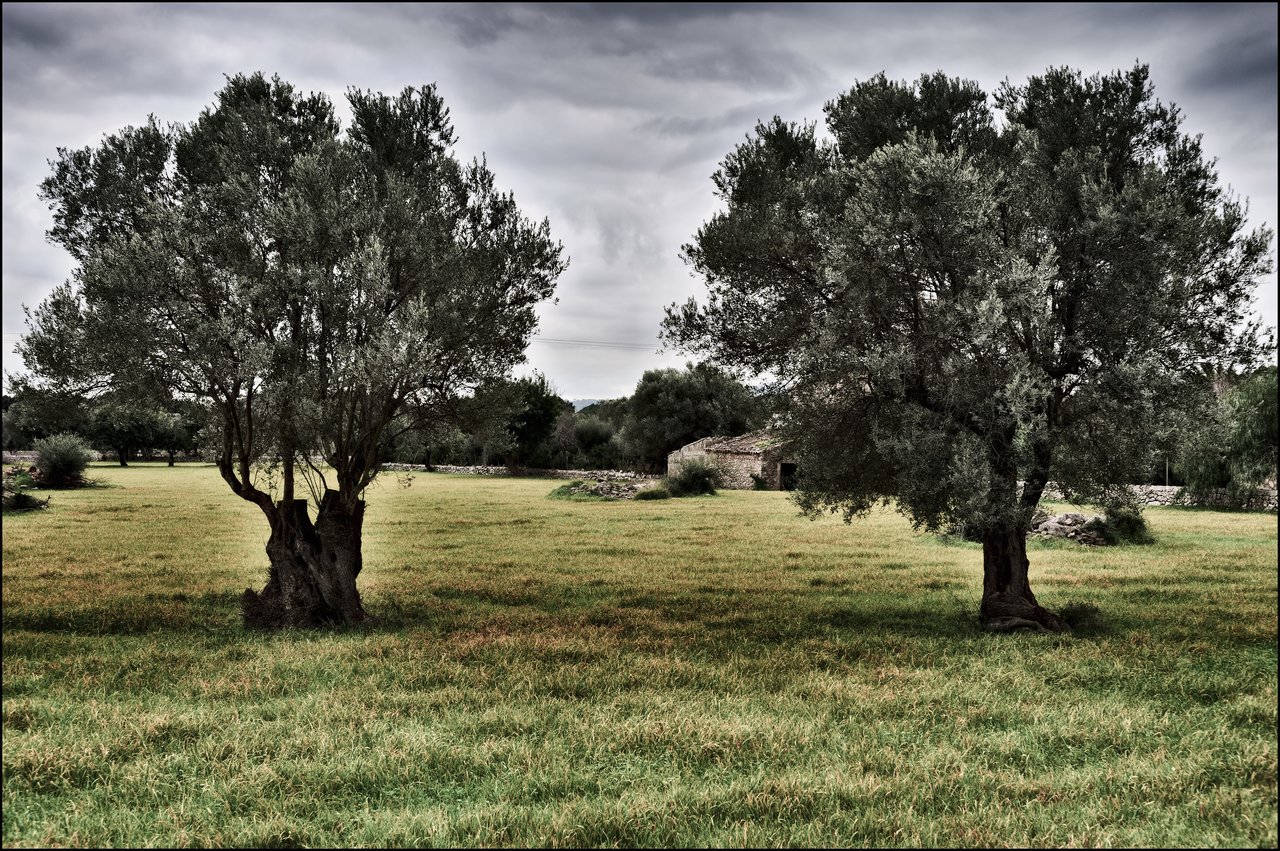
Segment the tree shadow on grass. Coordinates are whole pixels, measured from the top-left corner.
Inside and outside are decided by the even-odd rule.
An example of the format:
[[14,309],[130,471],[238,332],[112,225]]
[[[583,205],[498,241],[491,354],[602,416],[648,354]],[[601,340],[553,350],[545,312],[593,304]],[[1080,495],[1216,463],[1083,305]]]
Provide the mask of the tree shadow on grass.
[[423,629],[443,635],[501,622],[516,631],[535,630],[552,625],[571,630],[613,630],[623,642],[677,640],[682,646],[710,653],[738,654],[751,645],[768,647],[810,641],[839,641],[858,633],[930,640],[970,640],[983,635],[976,612],[958,601],[940,604],[935,595],[926,595],[914,606],[910,600],[888,604],[855,599],[833,600],[829,588],[776,594],[665,592],[626,586],[596,586],[513,588],[509,593],[487,587],[438,589],[433,596],[408,599],[383,598],[369,602],[370,608],[381,620],[377,630]]
[[240,623],[239,594],[227,591],[198,594],[176,592],[169,594],[141,594],[126,603],[71,607],[57,607],[45,605],[6,605],[3,611],[3,632],[22,631],[102,636],[143,634],[159,632],[205,634],[222,631]]
[[1071,627],[1073,635],[1078,638],[1094,638],[1109,635],[1112,631],[1111,626],[1103,616],[1102,610],[1096,605],[1085,602],[1071,602],[1061,607],[1058,611],[1059,616]]
[[[554,628],[571,631],[613,630],[623,641],[679,640],[683,645],[711,653],[740,653],[747,646],[768,647],[810,641],[842,641],[860,635],[900,639],[964,642],[984,637],[974,602],[953,593],[917,593],[898,598],[838,591],[824,585],[770,593],[736,591],[706,587],[697,590],[661,591],[634,586],[584,583],[580,585],[549,584],[504,588],[484,584],[461,583],[407,595],[383,592],[365,597],[372,620],[366,625],[295,630],[299,636],[313,636],[318,632],[392,633],[412,630],[444,636],[501,622],[515,631]],[[242,630],[239,591],[147,593],[125,603],[74,607],[10,605],[3,610],[3,630],[102,636],[165,633],[209,634]],[[1095,604],[1075,601],[1058,609],[1078,640],[1114,635],[1118,625],[1110,622]],[[1142,625],[1125,623],[1123,632]]]

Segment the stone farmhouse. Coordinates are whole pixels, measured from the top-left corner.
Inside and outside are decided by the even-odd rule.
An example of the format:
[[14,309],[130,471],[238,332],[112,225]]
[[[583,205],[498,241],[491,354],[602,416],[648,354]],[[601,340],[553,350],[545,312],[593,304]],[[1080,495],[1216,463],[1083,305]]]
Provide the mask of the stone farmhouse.
[[702,438],[668,454],[667,471],[672,475],[685,461],[698,460],[713,464],[723,471],[725,478],[724,488],[733,489],[789,490],[793,487],[796,468],[795,460],[787,455],[784,444],[766,429],[735,437],[714,437]]

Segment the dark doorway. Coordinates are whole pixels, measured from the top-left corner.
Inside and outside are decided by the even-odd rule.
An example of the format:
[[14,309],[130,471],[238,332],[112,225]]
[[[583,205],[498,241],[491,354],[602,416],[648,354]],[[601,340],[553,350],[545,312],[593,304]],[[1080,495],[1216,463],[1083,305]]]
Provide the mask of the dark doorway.
[[797,465],[793,463],[780,463],[780,486],[782,490],[791,490],[795,489],[796,485]]

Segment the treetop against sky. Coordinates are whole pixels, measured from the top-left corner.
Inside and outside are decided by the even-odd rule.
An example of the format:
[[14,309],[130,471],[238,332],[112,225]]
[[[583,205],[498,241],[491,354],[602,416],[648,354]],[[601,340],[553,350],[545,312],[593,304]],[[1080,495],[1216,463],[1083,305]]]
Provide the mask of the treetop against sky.
[[[823,105],[877,72],[904,81],[937,70],[975,81],[990,95],[1006,77],[1015,83],[1052,66],[1068,65],[1089,74],[1148,63],[1157,97],[1183,108],[1188,132],[1203,134],[1204,150],[1217,159],[1222,183],[1249,200],[1249,223],[1277,223],[1277,48],[1275,7],[1263,4],[1117,7],[1084,5],[931,7],[787,6],[326,6],[302,17],[288,6],[83,7],[6,4],[3,10],[4,125],[3,318],[5,371],[22,369],[12,347],[24,329],[21,305],[35,306],[70,274],[71,258],[43,238],[52,216],[36,194],[58,147],[81,148],[153,114],[162,122],[192,120],[229,75],[260,70],[329,96],[347,127],[346,88],[388,91],[435,82],[452,113],[462,156],[485,155],[503,185],[532,217],[548,217],[572,262],[557,288],[558,301],[540,307],[540,333],[528,347],[528,367],[546,373],[564,398],[608,398],[628,394],[645,369],[683,366],[684,355],[656,352],[663,307],[704,291],[677,252],[719,206],[709,179],[722,156],[760,120],[821,121]],[[1261,283],[1256,310],[1272,328],[1277,317],[1275,274]]]

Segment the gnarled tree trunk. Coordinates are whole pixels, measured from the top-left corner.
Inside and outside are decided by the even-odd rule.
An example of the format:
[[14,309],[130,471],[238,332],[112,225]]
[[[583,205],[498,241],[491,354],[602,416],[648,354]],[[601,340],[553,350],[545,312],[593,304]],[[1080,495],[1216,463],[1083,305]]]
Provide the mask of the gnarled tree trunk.
[[356,584],[362,565],[361,544],[364,501],[344,501],[338,492],[330,490],[324,494],[315,522],[309,518],[307,500],[283,500],[276,504],[271,519],[272,532],[266,548],[270,563],[268,584],[260,593],[247,588],[242,599],[245,626],[266,629],[360,623],[367,619]]
[[1071,629],[1061,618],[1040,606],[1031,590],[1028,577],[1029,562],[1026,552],[1026,530],[1021,528],[989,527],[984,530],[983,541],[984,584],[980,615],[984,628],[991,631],[1008,631],[1027,629],[1044,632],[1065,632]]

